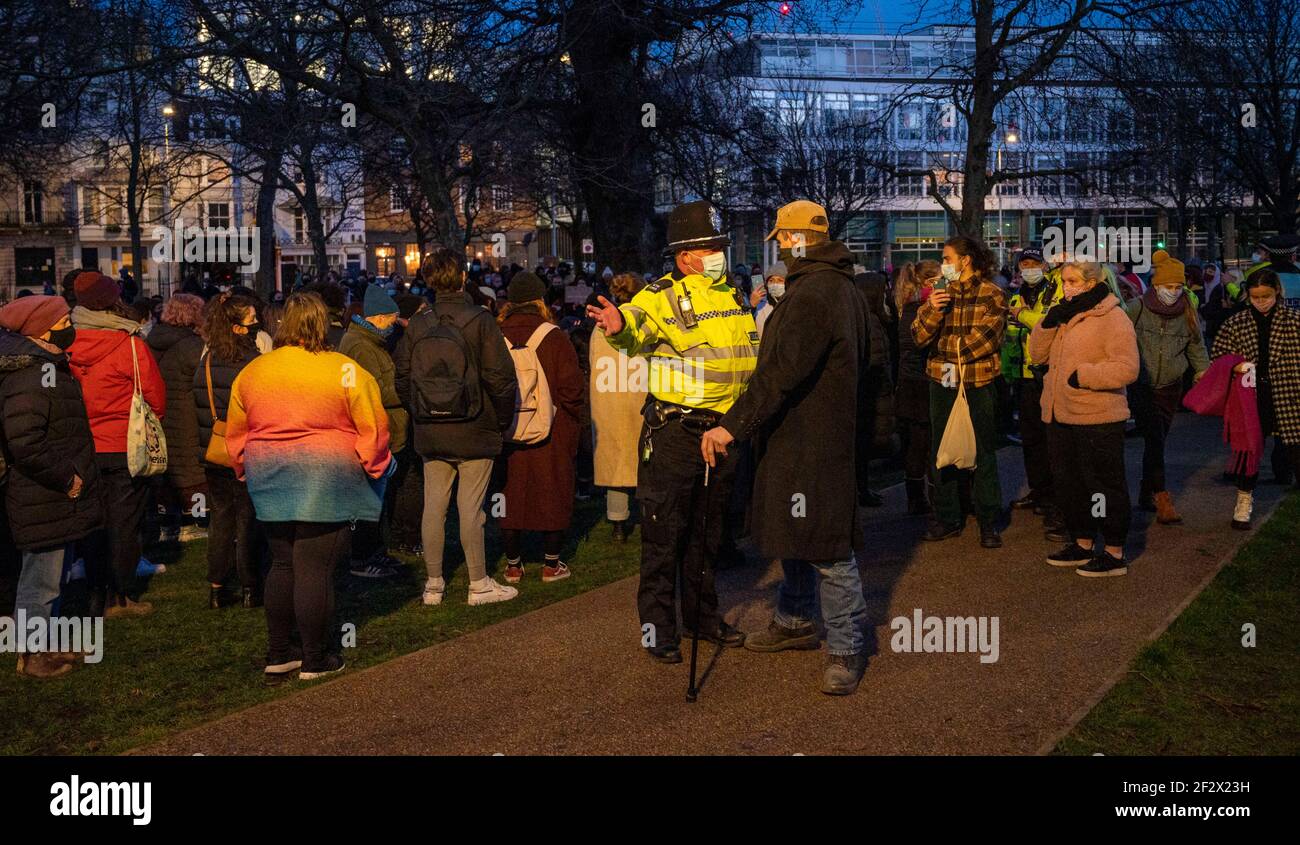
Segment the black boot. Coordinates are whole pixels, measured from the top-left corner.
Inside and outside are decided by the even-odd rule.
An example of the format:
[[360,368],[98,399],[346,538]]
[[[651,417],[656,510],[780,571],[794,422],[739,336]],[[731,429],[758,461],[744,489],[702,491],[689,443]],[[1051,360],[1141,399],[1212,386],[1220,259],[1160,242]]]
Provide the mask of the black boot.
[[618,543],[625,543],[627,539],[627,532],[626,521],[613,521],[613,528],[612,532],[613,540]]
[[260,592],[249,587],[242,588],[242,607],[246,609],[258,608],[262,606],[263,602]]
[[922,515],[930,513],[931,509],[926,494],[926,482],[924,478],[917,479],[907,478],[905,484],[908,502],[908,515]]
[[1139,510],[1146,512],[1154,512],[1156,508],[1152,486],[1144,478],[1140,483],[1140,488],[1137,506]]

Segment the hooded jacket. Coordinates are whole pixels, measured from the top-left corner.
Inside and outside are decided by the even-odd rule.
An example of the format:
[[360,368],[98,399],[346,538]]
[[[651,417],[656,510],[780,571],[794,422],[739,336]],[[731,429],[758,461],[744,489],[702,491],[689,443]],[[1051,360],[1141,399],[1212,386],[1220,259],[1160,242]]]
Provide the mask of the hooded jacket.
[[[46,550],[83,538],[102,526],[102,506],[94,446],[80,384],[69,368],[66,355],[50,351],[19,334],[0,329],[0,424],[8,473],[3,487],[13,540],[23,550]],[[75,474],[83,479],[82,491],[76,500],[67,496]]]
[[1040,321],[1030,334],[1029,351],[1035,361],[1048,365],[1041,398],[1042,421],[1078,425],[1092,425],[1125,421],[1130,417],[1125,388],[1138,378],[1139,354],[1133,325],[1114,294],[1107,292],[1098,304],[1073,316],[1062,325],[1047,327]]
[[126,453],[127,428],[134,389],[133,358],[130,344],[135,344],[144,398],[156,415],[165,420],[166,404],[166,390],[161,373],[153,355],[143,338],[129,335],[123,330],[78,328],[75,340],[68,352],[71,370],[81,384],[90,425],[97,453]]

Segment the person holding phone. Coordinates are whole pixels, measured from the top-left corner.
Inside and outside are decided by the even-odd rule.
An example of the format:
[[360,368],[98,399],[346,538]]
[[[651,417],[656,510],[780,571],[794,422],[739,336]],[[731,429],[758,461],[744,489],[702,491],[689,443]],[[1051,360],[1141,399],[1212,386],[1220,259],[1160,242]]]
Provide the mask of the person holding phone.
[[[955,236],[945,243],[940,277],[927,300],[919,307],[910,332],[917,348],[927,348],[926,374],[930,380],[931,467],[934,495],[934,519],[925,539],[936,542],[961,535],[965,521],[959,494],[962,473],[972,475],[972,499],[980,529],[980,545],[985,548],[999,548],[1003,544],[996,524],[1002,515],[1001,491],[996,462],[997,435],[996,428],[997,399],[994,381],[1000,371],[1000,350],[1006,325],[1007,305],[1004,291],[993,281],[993,258],[983,243],[967,236]],[[977,445],[976,466],[973,470],[935,469],[935,462],[944,431],[963,382]]]

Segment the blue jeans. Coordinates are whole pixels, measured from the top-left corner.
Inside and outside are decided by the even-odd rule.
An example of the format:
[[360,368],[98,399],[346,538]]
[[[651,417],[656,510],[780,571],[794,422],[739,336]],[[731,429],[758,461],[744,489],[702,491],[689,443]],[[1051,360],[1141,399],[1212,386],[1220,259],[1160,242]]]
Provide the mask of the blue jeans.
[[830,654],[843,656],[859,654],[865,647],[865,627],[867,611],[857,561],[852,557],[843,561],[813,563],[802,560],[783,560],[784,579],[779,587],[775,621],[783,627],[793,628],[812,623],[815,617],[818,594],[815,590],[817,578],[820,574],[820,598],[822,615],[827,631],[827,646]]
[[50,619],[59,596],[65,558],[70,547],[63,546],[43,551],[23,551],[22,556],[22,568],[18,579],[16,591],[15,618],[19,610],[25,610],[27,619],[39,618]]

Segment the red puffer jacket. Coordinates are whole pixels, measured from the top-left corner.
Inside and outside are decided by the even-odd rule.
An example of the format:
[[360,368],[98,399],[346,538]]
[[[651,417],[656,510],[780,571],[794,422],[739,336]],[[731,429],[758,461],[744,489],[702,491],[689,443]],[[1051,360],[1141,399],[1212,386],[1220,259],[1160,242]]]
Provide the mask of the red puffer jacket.
[[[126,435],[134,388],[133,359],[126,332],[112,329],[79,329],[68,352],[71,369],[81,385],[91,429],[97,453],[124,453],[126,449]],[[159,368],[147,343],[141,337],[134,337],[144,398],[158,417],[163,417],[166,403],[165,385]]]

